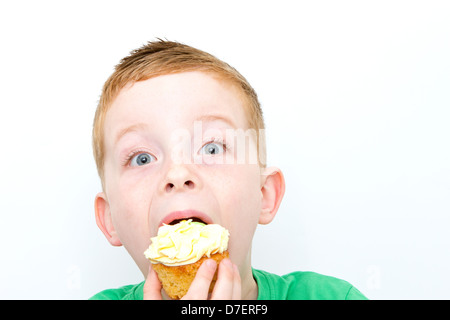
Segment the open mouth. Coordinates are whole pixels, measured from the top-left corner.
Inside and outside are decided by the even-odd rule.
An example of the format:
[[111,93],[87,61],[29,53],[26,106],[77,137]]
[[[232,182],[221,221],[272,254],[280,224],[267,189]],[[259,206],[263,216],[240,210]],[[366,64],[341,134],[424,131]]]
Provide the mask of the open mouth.
[[187,220],[192,219],[192,221],[196,222],[200,222],[206,224],[212,224],[213,222],[211,218],[207,215],[202,212],[194,210],[185,210],[181,211],[176,211],[172,212],[163,218],[160,224],[161,227],[164,224],[169,225],[173,225],[178,223],[182,221],[183,220]]
[[199,222],[205,224],[209,224],[205,222],[201,219],[196,217],[188,217],[186,218],[176,219],[169,223],[169,225],[174,225],[184,220],[192,220],[194,222]]

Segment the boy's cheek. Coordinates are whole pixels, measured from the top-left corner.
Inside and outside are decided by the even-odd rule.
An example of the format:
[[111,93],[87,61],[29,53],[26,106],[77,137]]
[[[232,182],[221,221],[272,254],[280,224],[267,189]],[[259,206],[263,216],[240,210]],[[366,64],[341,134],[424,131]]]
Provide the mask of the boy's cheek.
[[118,183],[113,186],[109,189],[108,196],[110,200],[110,204],[113,218],[118,224],[142,224],[140,223],[148,211],[150,197],[148,192],[142,183],[134,183],[130,181],[122,180],[123,181],[118,180]]
[[252,229],[254,224],[257,224],[261,206],[259,184],[259,178],[252,175],[246,175],[242,173],[236,177],[228,179],[229,183],[226,191],[226,195],[223,200],[226,201],[228,208],[226,214],[230,223],[237,223],[238,226],[241,221]]
[[137,251],[143,251],[148,244],[150,237],[149,227],[146,222],[148,221],[147,215],[148,209],[143,203],[142,201],[132,197],[120,197],[112,210],[113,218],[113,222],[120,240],[127,250],[131,253]]
[[251,201],[252,197],[242,194],[242,197],[236,197],[232,199],[234,202],[233,208],[230,208],[226,214],[228,215],[226,224],[227,224],[230,234],[229,247],[231,256],[234,262],[239,264],[246,259],[251,247],[252,241],[258,222],[259,215],[258,212],[258,203]]

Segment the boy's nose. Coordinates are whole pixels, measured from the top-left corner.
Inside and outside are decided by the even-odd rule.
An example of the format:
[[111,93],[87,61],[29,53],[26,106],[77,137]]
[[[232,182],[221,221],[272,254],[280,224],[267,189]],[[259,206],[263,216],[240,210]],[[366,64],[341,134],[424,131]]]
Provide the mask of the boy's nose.
[[[184,182],[183,187],[189,189],[193,189],[195,186],[194,182],[190,180],[188,180]],[[179,188],[179,186],[178,184],[176,185],[172,183],[168,183],[166,186],[166,192],[169,192],[173,190],[171,189],[175,189]]]
[[166,178],[163,184],[165,192],[188,190],[198,187],[198,180],[191,171],[190,172],[186,166],[178,165],[171,167],[167,174]]

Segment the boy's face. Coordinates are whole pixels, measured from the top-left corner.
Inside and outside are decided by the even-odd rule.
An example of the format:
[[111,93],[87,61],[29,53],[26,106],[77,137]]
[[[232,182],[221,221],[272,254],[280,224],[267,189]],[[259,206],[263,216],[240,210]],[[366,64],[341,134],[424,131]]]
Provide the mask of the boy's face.
[[[244,108],[244,103],[238,90],[227,82],[217,80],[210,75],[200,72],[188,72],[161,76],[126,86],[116,98],[106,116],[104,129],[105,161],[105,190],[96,198],[96,213],[99,226],[113,245],[124,245],[145,275],[149,264],[143,253],[150,243],[150,238],[156,235],[159,226],[163,223],[169,223],[176,219],[196,217],[208,223],[218,223],[230,231],[229,251],[231,260],[241,267],[250,261],[251,241],[264,204],[262,187],[267,176],[263,175],[258,162],[234,163],[228,157],[237,158],[235,141],[224,141],[231,130],[248,129]],[[246,152],[256,152],[256,141],[249,139]]]

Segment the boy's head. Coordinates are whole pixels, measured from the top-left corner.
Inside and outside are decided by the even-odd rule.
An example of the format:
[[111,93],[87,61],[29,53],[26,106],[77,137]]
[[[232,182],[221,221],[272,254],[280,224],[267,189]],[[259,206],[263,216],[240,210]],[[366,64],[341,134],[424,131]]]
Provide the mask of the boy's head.
[[112,103],[119,93],[126,85],[163,75],[194,71],[199,71],[207,73],[236,87],[243,101],[249,128],[255,130],[260,137],[257,141],[259,160],[260,166],[265,166],[265,156],[266,152],[264,134],[264,122],[261,108],[256,93],[244,77],[235,69],[226,63],[205,52],[181,43],[160,40],[162,41],[151,42],[134,51],[117,65],[114,72],[104,84],[102,92],[95,116],[93,130],[93,150],[98,172],[103,186],[105,177],[104,166],[105,149],[104,144],[104,129],[105,117]]
[[94,152],[99,174],[102,180],[103,191],[96,196],[95,207],[97,224],[112,245],[118,246],[123,244],[145,275],[148,269],[148,263],[143,254],[160,225],[184,218],[196,218],[208,223],[219,223],[230,231],[229,256],[239,267],[243,278],[251,270],[250,259],[251,244],[256,225],[269,223],[276,213],[284,193],[284,179],[279,169],[273,167],[267,168],[264,163],[263,120],[261,110],[254,91],[243,77],[234,69],[211,55],[185,45],[172,42],[159,41],[151,43],[135,51],[121,62],[105,84],[95,117],[93,135]]

